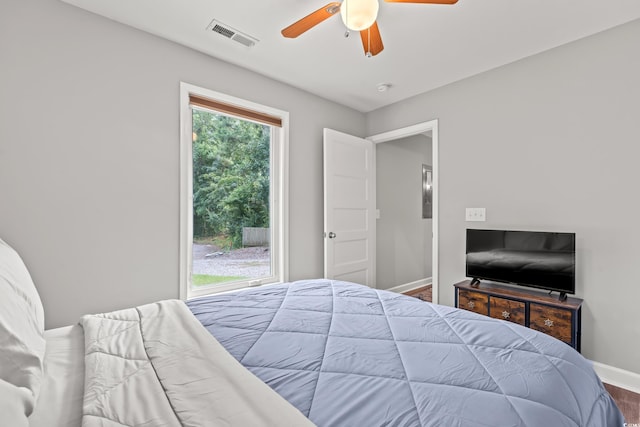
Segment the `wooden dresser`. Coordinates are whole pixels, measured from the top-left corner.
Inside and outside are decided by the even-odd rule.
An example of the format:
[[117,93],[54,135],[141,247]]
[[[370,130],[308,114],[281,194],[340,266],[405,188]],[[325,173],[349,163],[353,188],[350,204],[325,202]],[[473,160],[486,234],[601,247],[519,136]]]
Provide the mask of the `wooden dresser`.
[[477,288],[470,286],[470,280],[455,284],[455,306],[464,309],[495,318],[513,322],[547,334],[567,343],[580,352],[581,336],[581,308],[583,300],[578,298],[568,298],[564,301],[558,300],[557,296],[551,296],[546,293],[491,283],[480,283]]

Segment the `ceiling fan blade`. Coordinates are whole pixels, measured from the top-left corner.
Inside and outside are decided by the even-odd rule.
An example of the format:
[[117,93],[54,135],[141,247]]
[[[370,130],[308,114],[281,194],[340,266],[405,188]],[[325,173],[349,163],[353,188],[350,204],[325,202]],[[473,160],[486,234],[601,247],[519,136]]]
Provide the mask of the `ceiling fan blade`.
[[384,0],[387,2],[408,3],[413,3],[432,4],[453,4],[457,3],[458,0]]
[[315,11],[282,30],[281,32],[284,37],[291,38],[295,38],[322,22],[340,11],[340,2],[332,2]]
[[365,30],[360,31],[361,38],[366,56],[374,56],[381,52],[384,48],[377,22],[374,22],[372,26]]

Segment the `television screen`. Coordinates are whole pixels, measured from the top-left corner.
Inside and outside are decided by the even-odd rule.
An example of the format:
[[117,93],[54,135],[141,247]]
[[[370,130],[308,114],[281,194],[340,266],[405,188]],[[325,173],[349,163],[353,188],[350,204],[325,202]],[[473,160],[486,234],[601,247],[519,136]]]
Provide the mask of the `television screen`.
[[466,276],[475,279],[484,279],[540,288],[563,293],[575,293],[575,233],[467,229],[466,250]]

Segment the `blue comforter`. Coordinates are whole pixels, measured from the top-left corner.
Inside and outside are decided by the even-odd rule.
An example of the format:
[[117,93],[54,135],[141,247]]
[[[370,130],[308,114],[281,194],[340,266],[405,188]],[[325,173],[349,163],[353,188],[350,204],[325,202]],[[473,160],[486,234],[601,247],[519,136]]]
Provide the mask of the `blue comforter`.
[[432,426],[437,427],[486,426],[596,427],[623,426],[624,420],[587,360],[569,346],[553,338],[521,326],[449,307],[426,303],[414,298],[349,283],[322,279],[269,286],[188,301],[190,310],[221,344],[248,369],[296,407],[318,426],[370,427],[375,426]]

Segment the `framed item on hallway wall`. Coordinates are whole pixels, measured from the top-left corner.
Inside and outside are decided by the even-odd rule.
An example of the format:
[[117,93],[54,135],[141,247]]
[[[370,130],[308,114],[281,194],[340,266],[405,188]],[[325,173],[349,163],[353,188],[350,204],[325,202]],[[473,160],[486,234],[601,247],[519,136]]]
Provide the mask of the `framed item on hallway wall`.
[[432,184],[432,167],[427,165],[422,164],[422,218],[427,219],[431,219],[432,217],[433,187]]

